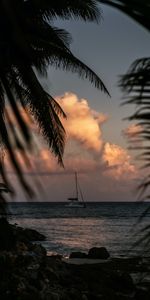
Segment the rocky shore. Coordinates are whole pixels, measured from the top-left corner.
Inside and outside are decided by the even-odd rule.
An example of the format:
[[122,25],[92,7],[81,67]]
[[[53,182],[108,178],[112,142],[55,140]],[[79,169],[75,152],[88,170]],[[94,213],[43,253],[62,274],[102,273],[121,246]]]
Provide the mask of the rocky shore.
[[[143,275],[148,274],[150,269],[150,259],[144,259],[140,257],[130,258],[111,258],[105,248],[93,248],[85,255],[78,253],[70,255],[71,259],[67,263],[58,255],[50,257],[46,255],[46,250],[40,245],[33,242],[45,239],[45,237],[36,231],[28,229],[23,229],[15,225],[11,225],[4,219],[0,219],[0,299],[3,300],[66,300],[122,300],[126,299],[141,300],[146,300],[150,299],[150,284]],[[99,263],[94,263],[88,264],[86,260],[96,259],[103,254],[104,256]],[[74,264],[73,259],[82,259],[83,264]]]

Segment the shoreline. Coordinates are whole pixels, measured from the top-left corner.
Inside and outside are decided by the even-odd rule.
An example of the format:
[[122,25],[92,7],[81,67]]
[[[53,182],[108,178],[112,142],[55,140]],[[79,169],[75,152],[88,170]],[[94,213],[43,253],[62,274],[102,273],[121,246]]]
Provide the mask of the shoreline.
[[[39,244],[36,244],[36,240],[44,240],[44,236],[32,229],[24,229],[17,226],[9,224],[4,218],[0,223],[0,234],[3,239],[3,246],[1,243],[0,258],[0,294],[2,300],[31,300],[35,299],[40,300],[124,300],[146,300],[150,299],[150,281],[146,279],[140,282],[138,279],[146,273],[150,274],[150,258],[135,257],[129,258],[120,258],[108,257],[104,259],[75,258],[71,258],[67,259],[57,255],[48,256],[44,247]],[[107,252],[103,249],[102,253],[106,255]],[[14,237],[8,241],[8,236]]]

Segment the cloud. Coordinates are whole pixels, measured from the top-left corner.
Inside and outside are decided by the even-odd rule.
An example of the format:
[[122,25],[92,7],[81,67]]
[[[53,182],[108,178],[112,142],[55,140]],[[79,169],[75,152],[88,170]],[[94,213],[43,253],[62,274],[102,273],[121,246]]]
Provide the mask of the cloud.
[[[91,109],[86,99],[79,99],[74,93],[65,93],[63,96],[57,97],[57,100],[67,115],[67,120],[63,120],[67,135],[67,141],[64,159],[65,171],[57,164],[57,161],[46,146],[46,144],[42,141],[38,148],[36,147],[34,152],[28,154],[31,165],[30,170],[21,156],[17,154],[23,169],[26,173],[28,172],[40,174],[50,174],[53,172],[70,172],[76,170],[83,173],[94,172],[99,172],[99,174],[105,174],[105,176],[111,176],[115,180],[121,180],[125,179],[127,174],[133,179],[137,174],[135,166],[131,162],[131,158],[126,150],[117,145],[104,142],[102,131],[103,124],[107,121],[108,117],[104,114]],[[33,123],[25,113],[23,109],[20,109],[21,113],[32,130],[35,134],[35,129]],[[127,130],[127,132],[136,132],[135,127]]]
[[[24,173],[30,178],[37,174],[45,190],[49,193],[54,190],[54,186],[58,185],[58,189],[66,191],[72,179],[71,175],[76,169],[82,178],[82,183],[89,196],[89,201],[93,192],[98,201],[98,195],[102,196],[103,200],[114,197],[114,200],[119,198],[122,193],[128,189],[130,189],[135,179],[139,177],[139,174],[127,150],[122,147],[105,140],[103,135],[102,126],[107,122],[108,116],[92,109],[89,105],[87,99],[79,99],[74,93],[65,93],[63,96],[57,97],[57,100],[67,115],[67,120],[63,120],[67,135],[66,148],[65,147],[64,163],[65,167],[64,169],[57,164],[57,161],[41,138],[39,139],[38,144],[34,152],[28,154],[31,164],[31,168],[27,167],[22,157],[19,157]],[[35,137],[37,136],[35,128],[32,122],[27,119],[28,124],[34,133]],[[136,132],[135,127],[133,127],[126,129],[126,133],[130,134]],[[8,169],[10,176],[14,176],[13,170],[8,163]],[[59,196],[55,199],[60,200]],[[117,197],[117,190],[119,194]]]
[[102,136],[102,132],[101,128],[102,124],[106,121],[108,117],[105,115],[101,113],[99,113],[95,111],[90,108],[87,100],[85,99],[80,99],[74,94],[70,93],[66,93],[62,96],[57,98],[57,100],[62,107],[65,112],[67,116],[67,120],[63,122],[64,126],[66,130],[67,136],[68,139],[72,139],[76,141],[81,145],[87,149],[92,151],[99,152],[102,148],[103,143]]
[[107,142],[104,147],[102,157],[105,163],[106,161],[109,167],[112,167],[112,169],[109,169],[109,168],[106,170],[108,175],[113,177],[118,180],[123,180],[121,179],[127,180],[136,178],[138,174],[137,170],[135,166],[131,161],[131,158],[126,149],[124,149],[121,147],[115,144],[111,144]]
[[131,124],[131,125],[127,127],[127,128],[123,130],[123,135],[124,135],[128,138],[133,138],[131,139],[136,138],[137,138],[139,133],[142,131],[142,126],[134,124]]
[[137,148],[142,146],[143,143],[140,132],[141,133],[143,129],[141,125],[132,124],[126,128],[122,131],[124,137],[127,138],[127,142],[128,141],[130,145],[130,149],[134,149],[135,151],[136,147],[137,147]]

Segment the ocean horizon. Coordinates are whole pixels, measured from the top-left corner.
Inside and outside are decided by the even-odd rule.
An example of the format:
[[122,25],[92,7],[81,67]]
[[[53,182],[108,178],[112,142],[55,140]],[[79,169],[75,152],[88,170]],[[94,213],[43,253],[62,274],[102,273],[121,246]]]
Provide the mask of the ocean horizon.
[[[132,202],[87,202],[87,208],[71,208],[65,206],[66,202],[12,202],[8,204],[8,220],[13,224],[17,224],[22,227],[35,229],[46,236],[46,241],[42,242],[42,244],[46,249],[49,254],[60,254],[67,257],[72,251],[82,251],[87,252],[92,247],[106,247],[111,256],[115,256],[116,257],[141,255],[141,251],[143,251],[142,244],[135,247],[133,247],[134,242],[139,239],[142,235],[141,229],[149,224],[150,213],[148,209],[150,203]],[[146,210],[147,210],[147,214],[139,221]]]

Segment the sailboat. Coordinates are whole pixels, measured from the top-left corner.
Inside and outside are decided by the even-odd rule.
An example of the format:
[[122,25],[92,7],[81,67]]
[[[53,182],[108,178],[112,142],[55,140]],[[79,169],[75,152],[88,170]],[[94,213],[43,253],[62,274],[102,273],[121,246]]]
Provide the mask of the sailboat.
[[[77,172],[75,172],[75,197],[68,198],[69,203],[65,206],[70,207],[80,207],[85,208],[86,206],[86,204],[84,200],[82,192],[79,185],[77,174]],[[79,196],[82,199],[80,200],[79,201]]]

